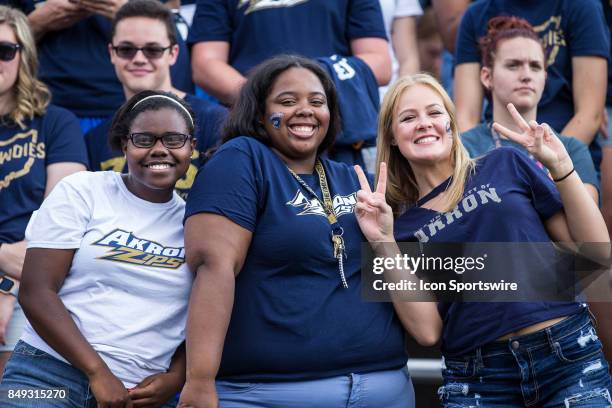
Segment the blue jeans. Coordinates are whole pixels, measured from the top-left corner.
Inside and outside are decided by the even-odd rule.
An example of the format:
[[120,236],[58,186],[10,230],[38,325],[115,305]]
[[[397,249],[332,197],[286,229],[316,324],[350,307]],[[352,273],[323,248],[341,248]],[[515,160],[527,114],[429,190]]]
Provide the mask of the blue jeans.
[[[87,377],[78,369],[20,340],[16,346],[5,368],[4,375],[0,384],[0,408],[97,408],[97,403],[90,389]],[[67,399],[24,399],[8,398],[8,390],[25,389],[41,390],[55,388],[62,388],[67,389]],[[176,401],[166,403],[165,408],[176,408]]]
[[360,374],[353,374],[309,381],[250,383],[223,381],[217,381],[216,386],[220,404],[220,408],[254,408],[258,407],[275,408],[414,408],[414,390],[406,368],[396,370],[382,371]]
[[502,341],[495,341],[478,348],[472,354],[459,357],[445,358],[445,366],[443,370],[444,383],[438,392],[444,408],[484,406],[489,407],[612,407],[612,384],[608,371],[608,364],[602,352],[602,345],[591,322],[589,310],[584,310],[540,331]]

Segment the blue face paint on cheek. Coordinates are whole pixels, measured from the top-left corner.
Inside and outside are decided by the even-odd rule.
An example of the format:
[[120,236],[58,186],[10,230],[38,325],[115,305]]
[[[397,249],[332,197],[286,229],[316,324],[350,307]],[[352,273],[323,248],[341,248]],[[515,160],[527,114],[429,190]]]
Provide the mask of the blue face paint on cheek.
[[450,122],[447,122],[446,127],[446,133],[450,135],[452,135],[452,131],[451,127]]
[[279,129],[281,124],[282,119],[284,115],[284,113],[274,112],[270,115],[269,120],[270,122],[275,129]]

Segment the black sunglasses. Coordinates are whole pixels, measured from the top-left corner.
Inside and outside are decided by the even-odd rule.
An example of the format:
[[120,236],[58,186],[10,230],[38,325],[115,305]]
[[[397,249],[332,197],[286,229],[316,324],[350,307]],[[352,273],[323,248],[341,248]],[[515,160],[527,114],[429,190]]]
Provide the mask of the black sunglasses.
[[6,62],[10,61],[14,59],[18,50],[22,47],[18,44],[7,42],[0,42],[0,60]]
[[180,133],[166,133],[161,136],[158,136],[151,133],[143,132],[138,133],[133,133],[128,137],[132,142],[135,147],[142,148],[152,148],[157,142],[157,140],[161,139],[163,146],[169,149],[177,149],[182,148],[191,137],[191,136]]
[[172,44],[170,46],[164,47],[157,45],[147,45],[143,47],[137,47],[133,45],[124,45],[112,46],[112,48],[115,52],[118,57],[124,59],[133,59],[136,55],[138,51],[142,51],[145,57],[149,59],[158,59],[162,57],[165,51],[171,48]]

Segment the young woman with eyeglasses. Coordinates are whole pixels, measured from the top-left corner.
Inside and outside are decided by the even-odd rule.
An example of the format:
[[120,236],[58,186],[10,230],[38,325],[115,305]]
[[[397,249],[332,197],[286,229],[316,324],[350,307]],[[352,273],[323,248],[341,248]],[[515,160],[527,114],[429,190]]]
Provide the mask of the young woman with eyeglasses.
[[[195,142],[193,112],[183,100],[173,94],[156,91],[143,91],[128,100],[114,116],[109,137],[112,145],[121,148],[127,158],[128,174],[120,174],[113,171],[75,174],[60,183],[32,219],[28,228],[28,246],[19,298],[30,323],[7,366],[0,390],[6,394],[7,390],[28,387],[41,389],[68,388],[70,400],[83,407],[111,407],[176,406],[170,400],[181,387],[185,376],[184,330],[192,276],[184,261],[183,226],[184,201],[174,192],[175,183],[186,173]],[[29,406],[27,401],[3,400],[2,407]]]
[[86,169],[87,157],[83,140],[76,117],[68,111],[49,104],[50,95],[46,86],[37,79],[38,60],[35,43],[25,15],[14,9],[0,5],[0,273],[0,375],[23,329],[25,319],[16,299],[26,247],[24,239],[25,229],[32,212],[36,210],[58,181],[67,175]]

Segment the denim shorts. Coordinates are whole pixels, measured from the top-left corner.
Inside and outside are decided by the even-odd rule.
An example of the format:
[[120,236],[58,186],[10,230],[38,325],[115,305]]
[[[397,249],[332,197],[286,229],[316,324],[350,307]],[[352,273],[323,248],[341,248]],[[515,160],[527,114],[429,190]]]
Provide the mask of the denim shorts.
[[220,404],[220,408],[254,408],[258,407],[277,408],[414,408],[414,390],[406,367],[400,369],[359,374],[353,374],[309,381],[267,382],[249,383],[217,380],[216,386]]
[[438,391],[443,408],[474,407],[540,407],[544,408],[559,407],[612,407],[612,384],[608,370],[608,364],[602,352],[602,345],[592,324],[589,311],[585,306],[584,310],[540,331],[486,344],[468,355],[445,358],[443,370],[444,384]]
[[[19,341],[6,365],[0,388],[0,407],[5,408],[97,408],[98,405],[90,389],[87,377],[78,369],[22,341]],[[29,390],[38,391],[37,394],[32,393],[30,398],[24,393],[25,398],[15,398],[15,390]],[[41,392],[41,390],[56,390],[61,388],[66,390],[65,398],[58,392]],[[163,408],[176,408],[176,401],[166,403]]]

